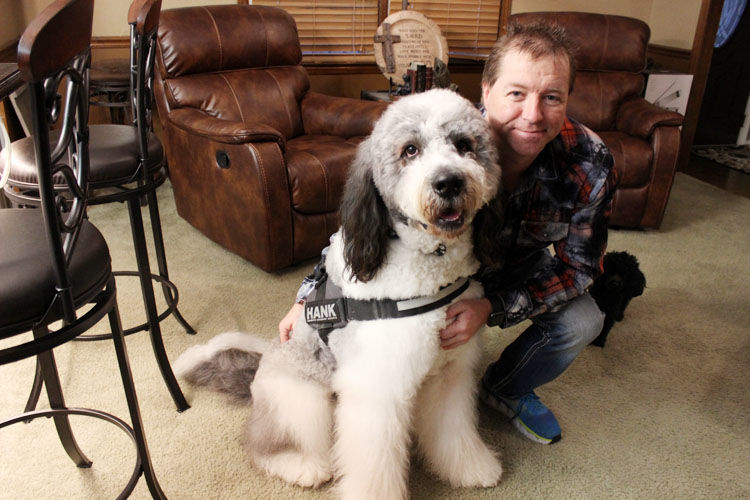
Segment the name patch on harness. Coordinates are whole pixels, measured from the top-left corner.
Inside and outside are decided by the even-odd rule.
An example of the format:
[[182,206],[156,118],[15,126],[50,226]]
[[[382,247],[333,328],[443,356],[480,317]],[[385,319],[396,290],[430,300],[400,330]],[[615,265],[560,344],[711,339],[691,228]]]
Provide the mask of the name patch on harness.
[[343,302],[341,299],[333,299],[325,300],[310,301],[305,304],[305,319],[308,324],[337,323],[344,321]]
[[[385,299],[355,299],[342,297],[341,289],[323,278],[313,292],[312,297],[305,302],[304,309],[304,316],[308,325],[317,331],[324,343],[328,344],[328,337],[332,330],[344,327],[350,321],[367,321],[381,319],[401,318],[425,313],[446,305],[465,291],[469,286],[469,279],[464,277],[449,285],[440,289],[436,294],[426,297],[417,297],[410,299],[399,300]],[[319,299],[316,297],[329,297]]]

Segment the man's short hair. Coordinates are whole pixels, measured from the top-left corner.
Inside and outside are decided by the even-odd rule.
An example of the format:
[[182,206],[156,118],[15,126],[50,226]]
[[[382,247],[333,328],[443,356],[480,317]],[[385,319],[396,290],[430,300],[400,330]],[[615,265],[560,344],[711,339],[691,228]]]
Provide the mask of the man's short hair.
[[534,59],[547,56],[564,57],[569,63],[570,69],[569,92],[573,91],[576,68],[575,57],[575,50],[563,27],[556,24],[550,24],[542,22],[537,22],[526,24],[511,22],[507,27],[506,31],[495,43],[485,64],[482,76],[482,83],[488,86],[492,86],[498,78],[502,60],[507,53],[514,49],[529,55]]

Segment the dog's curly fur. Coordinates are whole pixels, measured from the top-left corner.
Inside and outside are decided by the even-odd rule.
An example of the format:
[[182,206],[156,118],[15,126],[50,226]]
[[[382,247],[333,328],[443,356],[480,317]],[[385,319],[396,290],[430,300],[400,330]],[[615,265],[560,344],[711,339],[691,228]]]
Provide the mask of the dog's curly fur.
[[[475,368],[481,357],[478,334],[460,348],[441,350],[439,332],[446,324],[445,307],[406,318],[353,321],[331,333],[327,347],[301,317],[295,325],[290,342],[263,346],[257,338],[237,333],[219,335],[204,346],[194,346],[175,362],[176,374],[206,384],[235,363],[219,363],[227,351],[234,361],[238,351],[263,352],[251,389],[253,405],[247,429],[247,449],[255,466],[295,484],[315,487],[337,476],[339,494],[345,499],[382,500],[407,498],[410,448],[412,435],[428,469],[454,486],[492,486],[499,481],[503,469],[494,452],[483,443],[477,431]],[[401,99],[390,106],[375,125],[372,134],[359,147],[346,184],[341,205],[341,229],[333,239],[326,259],[327,278],[340,287],[345,296],[358,299],[405,299],[436,294],[444,286],[474,274],[482,261],[497,258],[491,239],[473,236],[493,229],[472,230],[472,223],[500,227],[501,212],[491,202],[499,186],[500,171],[490,129],[480,113],[466,100],[448,90],[435,90]],[[457,299],[482,297],[481,285],[474,281]],[[223,377],[230,384],[237,383],[234,377]]]
[[615,323],[623,320],[625,310],[633,298],[642,295],[646,285],[645,277],[641,271],[636,257],[626,252],[610,252],[605,255],[603,262],[603,274],[597,278],[592,286],[590,293],[605,316],[603,329],[597,338],[590,343],[599,347],[604,347],[607,337]]

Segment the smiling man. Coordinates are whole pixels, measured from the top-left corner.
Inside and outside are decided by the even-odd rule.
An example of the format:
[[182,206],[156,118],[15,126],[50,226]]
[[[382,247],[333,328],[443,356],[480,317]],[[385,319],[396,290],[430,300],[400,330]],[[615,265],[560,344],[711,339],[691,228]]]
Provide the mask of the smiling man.
[[[597,135],[565,114],[575,78],[575,61],[570,44],[560,26],[536,25],[510,25],[505,35],[497,41],[485,65],[481,83],[485,115],[496,134],[502,172],[503,192],[498,195],[504,210],[504,223],[491,234],[503,254],[502,262],[484,262],[478,277],[485,288],[485,299],[459,301],[447,308],[448,326],[441,331],[442,348],[451,349],[466,343],[484,324],[505,328],[530,318],[531,323],[487,369],[480,383],[480,397],[487,405],[507,415],[523,435],[544,445],[560,441],[562,431],[553,413],[539,399],[534,389],[557,378],[601,331],[604,317],[587,291],[601,271],[607,240],[607,227],[616,180],[612,156]],[[325,249],[320,263],[301,285],[296,302],[279,324],[281,342],[288,340],[305,299],[325,273]],[[552,244],[554,255],[547,249]]]
[[[602,329],[603,316],[587,291],[602,269],[602,260],[606,249],[608,220],[616,181],[612,157],[598,135],[565,115],[575,76],[575,61],[571,47],[561,27],[538,25],[510,25],[505,35],[497,41],[485,65],[482,80],[482,92],[485,114],[496,133],[503,176],[504,226],[497,231],[498,243],[505,253],[503,262],[486,263],[479,276],[486,290],[484,299],[457,302],[448,309],[449,324],[441,333],[443,348],[453,348],[466,342],[484,324],[505,328],[531,318],[531,325],[503,351],[499,359],[488,367],[480,384],[480,398],[491,407],[507,415],[527,438],[548,445],[561,439],[560,425],[552,412],[540,401],[534,389],[558,377]],[[552,244],[554,255],[547,249]]]

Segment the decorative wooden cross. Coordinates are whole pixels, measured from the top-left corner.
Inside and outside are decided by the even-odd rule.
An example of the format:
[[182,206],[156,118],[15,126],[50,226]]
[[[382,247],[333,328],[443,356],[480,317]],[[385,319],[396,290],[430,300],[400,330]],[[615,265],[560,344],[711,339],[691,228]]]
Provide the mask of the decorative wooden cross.
[[386,65],[386,69],[389,74],[395,72],[395,61],[393,51],[393,44],[401,41],[399,35],[393,35],[390,31],[391,26],[390,23],[383,23],[383,35],[374,35],[374,43],[383,43],[383,54]]

